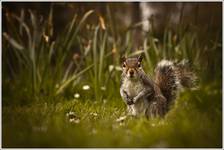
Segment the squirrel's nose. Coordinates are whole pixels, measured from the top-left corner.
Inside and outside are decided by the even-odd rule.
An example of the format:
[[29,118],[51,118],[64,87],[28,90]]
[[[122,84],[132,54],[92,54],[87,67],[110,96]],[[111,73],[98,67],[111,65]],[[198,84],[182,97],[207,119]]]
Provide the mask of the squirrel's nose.
[[133,70],[130,70],[129,73],[131,76],[135,73],[134,72]]

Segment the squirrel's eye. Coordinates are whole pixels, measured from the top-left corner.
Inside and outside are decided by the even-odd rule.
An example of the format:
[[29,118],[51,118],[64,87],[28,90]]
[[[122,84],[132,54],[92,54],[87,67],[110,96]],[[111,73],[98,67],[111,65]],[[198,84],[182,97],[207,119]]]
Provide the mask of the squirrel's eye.
[[124,69],[126,66],[124,63],[123,65]]
[[139,69],[141,66],[141,64],[138,64]]

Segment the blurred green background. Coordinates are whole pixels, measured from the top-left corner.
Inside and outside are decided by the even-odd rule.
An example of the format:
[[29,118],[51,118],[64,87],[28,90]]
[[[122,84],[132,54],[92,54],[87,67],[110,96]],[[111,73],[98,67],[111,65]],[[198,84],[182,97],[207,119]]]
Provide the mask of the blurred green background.
[[[222,2],[167,3],[125,2],[114,3],[103,2],[85,3],[79,2],[73,3],[2,2],[2,112],[2,127],[3,147],[222,147],[222,137]],[[152,119],[127,117],[123,122],[118,119],[126,114],[126,107],[119,94],[121,68],[120,63],[121,56],[132,56],[141,54],[143,52],[145,56],[143,64],[146,73],[152,76],[155,65],[162,59],[179,60],[188,59],[192,68],[198,76],[198,88],[191,90],[183,90],[168,113],[165,117]]]

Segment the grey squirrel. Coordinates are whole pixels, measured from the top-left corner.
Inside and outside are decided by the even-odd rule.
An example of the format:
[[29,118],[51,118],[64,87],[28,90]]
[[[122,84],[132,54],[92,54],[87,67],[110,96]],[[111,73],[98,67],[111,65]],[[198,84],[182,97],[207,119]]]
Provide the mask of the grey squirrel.
[[177,63],[167,60],[163,60],[158,63],[155,69],[155,77],[154,81],[151,77],[147,76],[142,67],[142,61],[143,57],[142,55],[138,57],[128,58],[122,57],[122,69],[121,82],[120,93],[122,98],[127,105],[128,113],[135,116],[144,115],[148,118],[149,117],[162,117],[168,112],[170,104],[174,101],[177,95],[178,91],[183,87],[190,88],[194,86],[194,82],[196,78],[195,74],[190,70],[186,60],[180,61],[182,62]]

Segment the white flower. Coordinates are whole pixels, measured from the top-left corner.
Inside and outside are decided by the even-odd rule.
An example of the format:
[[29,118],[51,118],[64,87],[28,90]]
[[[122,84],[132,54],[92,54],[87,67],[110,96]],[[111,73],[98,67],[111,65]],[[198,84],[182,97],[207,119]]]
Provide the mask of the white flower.
[[79,122],[80,124],[80,119],[71,118],[70,120],[69,118],[69,122],[78,124]]
[[90,115],[95,116],[95,117],[99,115],[98,114],[94,112],[91,112]]
[[101,88],[102,91],[105,91],[106,89],[105,85],[104,87],[103,85]]
[[71,111],[70,110],[69,115],[75,115],[75,113]]
[[69,119],[69,122],[74,122],[75,120],[76,119],[73,118]]
[[114,69],[114,65],[109,65],[109,72],[110,72]]
[[71,111],[65,114],[67,115],[65,116],[69,117],[71,115],[75,115],[75,113]]
[[89,90],[90,88],[90,86],[88,85],[84,85],[83,88],[83,90]]
[[79,93],[75,93],[74,96],[74,98],[79,98],[80,96],[80,94]]

